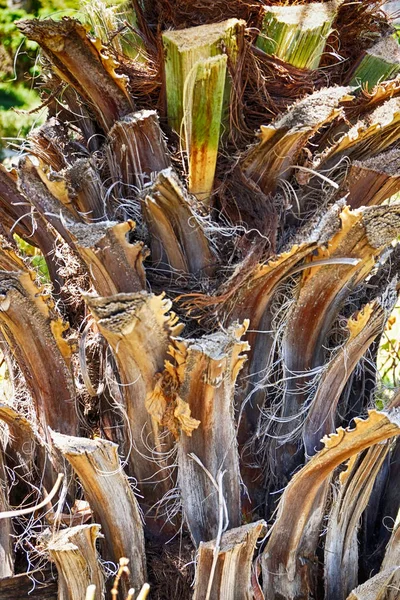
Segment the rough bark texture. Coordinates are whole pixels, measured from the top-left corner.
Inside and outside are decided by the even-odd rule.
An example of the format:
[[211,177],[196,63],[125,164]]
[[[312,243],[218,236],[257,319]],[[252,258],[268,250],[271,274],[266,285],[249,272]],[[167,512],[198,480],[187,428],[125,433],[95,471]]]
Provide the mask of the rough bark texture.
[[[101,525],[104,534],[108,558],[117,564],[121,556],[129,559],[133,585],[137,589],[142,586],[146,578],[146,571],[143,530],[138,504],[117,455],[117,445],[104,440],[92,440],[67,436],[52,431],[53,442],[62,454],[70,463],[76,472],[81,482],[90,505]],[[92,548],[94,552],[95,537],[92,537]]]
[[104,600],[104,586],[103,575],[98,560],[95,544],[99,534],[100,527],[95,524],[91,525],[83,525],[65,529],[54,535],[49,541],[47,546],[51,559],[55,562],[58,573],[58,600],[82,600],[86,595],[86,591],[89,585],[96,585],[94,600]]
[[254,591],[252,583],[252,565],[254,552],[258,539],[262,536],[266,526],[264,520],[236,528],[222,534],[221,538],[210,542],[200,544],[198,555],[198,562],[193,600],[252,600]]
[[[15,507],[13,521],[0,523],[7,568],[18,572],[45,565],[44,540],[51,540],[61,574],[60,594],[82,595],[90,577],[81,580],[62,565],[95,561],[93,536],[86,545],[91,557],[64,540],[77,525],[84,536],[100,522],[104,539],[98,545],[101,560],[117,562],[125,554],[137,589],[149,578],[155,600],[190,599],[195,579],[195,598],[263,599],[284,600],[343,598],[359,583],[355,597],[385,597],[397,582],[398,535],[399,441],[386,442],[398,434],[398,393],[386,406],[377,371],[380,338],[400,292],[400,206],[392,196],[399,190],[400,82],[395,38],[378,0],[323,2],[134,0],[129,9],[94,2],[86,11],[87,27],[72,19],[23,21],[19,29],[42,47],[44,58],[42,94],[50,119],[29,135],[15,170],[0,170],[0,342],[7,359],[7,397],[0,406],[2,479],[8,481],[1,502]],[[26,518],[17,510],[39,496],[48,506]],[[67,474],[53,505],[45,499],[57,473]],[[257,558],[256,543],[266,518],[270,529]],[[25,579],[10,578],[4,589],[24,590]],[[14,531],[15,556],[5,539]],[[364,87],[348,85],[357,72]],[[136,479],[137,500],[127,478]],[[129,594],[125,578],[120,596]],[[397,521],[393,535],[386,525]],[[89,36],[90,28],[103,42]]]
[[111,57],[103,57],[101,44],[92,43],[87,37],[85,28],[73,19],[65,18],[57,22],[48,20],[44,23],[38,20],[19,22],[19,29],[29,38],[39,43],[51,62],[57,75],[72,86],[83,98],[87,100],[98,118],[100,124],[106,131],[111,128],[115,121],[132,110],[133,103],[125,89],[123,79],[115,74],[115,63]]
[[236,438],[236,429],[233,416],[233,396],[236,379],[246,357],[243,353],[248,347],[246,343],[239,340],[248,328],[247,323],[230,327],[226,334],[219,333],[196,340],[175,340],[177,349],[173,354],[178,365],[178,377],[180,381],[179,395],[189,405],[192,417],[201,423],[190,436],[182,433],[178,448],[178,483],[181,490],[184,515],[192,537],[197,545],[202,541],[207,541],[216,537],[220,523],[220,505],[222,500],[225,504],[225,521],[228,527],[240,526],[240,490],[239,459]]

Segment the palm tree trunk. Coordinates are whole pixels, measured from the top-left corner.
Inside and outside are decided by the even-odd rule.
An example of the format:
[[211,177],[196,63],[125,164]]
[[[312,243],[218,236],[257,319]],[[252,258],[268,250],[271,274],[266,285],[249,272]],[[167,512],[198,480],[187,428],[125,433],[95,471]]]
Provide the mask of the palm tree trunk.
[[[152,599],[285,600],[366,598],[370,588],[377,598],[398,581],[398,519],[392,533],[381,525],[399,514],[397,491],[400,414],[396,395],[383,403],[377,383],[377,348],[398,295],[400,208],[392,196],[400,191],[400,51],[378,0],[359,2],[268,2],[240,1],[134,0],[128,6],[94,4],[84,10],[85,26],[73,18],[21,21],[17,27],[40,46],[43,57],[43,98],[49,108],[49,122],[31,133],[16,171],[0,170],[0,336],[9,355],[15,393],[0,408],[0,419],[8,427],[0,452],[0,554],[5,565],[0,573],[0,598],[26,597],[26,571],[53,562],[58,573],[58,599],[75,600],[104,597],[144,599],[148,580]],[[61,472],[66,481],[46,510],[37,509]],[[22,249],[31,243],[49,275],[40,274]],[[55,598],[54,585],[46,582],[42,597]],[[18,509],[10,521],[9,506],[28,508],[33,520]],[[20,543],[9,544],[12,527]]]

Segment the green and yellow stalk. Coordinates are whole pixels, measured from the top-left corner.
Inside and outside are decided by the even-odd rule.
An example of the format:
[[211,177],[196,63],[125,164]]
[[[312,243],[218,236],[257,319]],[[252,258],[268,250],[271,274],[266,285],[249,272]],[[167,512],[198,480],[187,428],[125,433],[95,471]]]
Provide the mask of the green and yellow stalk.
[[318,69],[327,39],[332,29],[332,24],[336,16],[337,9],[341,2],[333,2],[304,4],[288,6],[270,6],[265,8],[265,14],[260,33],[256,41],[256,45],[267,54],[274,55],[298,68],[309,69]]
[[233,65],[236,61],[238,53],[238,33],[244,22],[237,19],[229,19],[224,22],[175,31],[167,31],[163,33],[163,42],[165,58],[165,69],[168,121],[171,128],[180,135],[184,113],[183,101],[185,82],[196,63],[203,62],[212,57],[219,56],[226,53]]
[[389,36],[380,41],[362,55],[353,70],[350,81],[350,85],[358,85],[371,91],[379,82],[394,78],[400,71],[400,47],[397,41],[393,37]]
[[183,97],[184,112],[183,121],[183,129],[184,141],[189,163],[189,192],[193,193],[198,199],[208,203],[212,191],[218,151],[221,124],[223,113],[223,105],[226,76],[227,55],[220,55],[195,63],[185,82]]
[[143,62],[145,59],[145,50],[143,42],[139,35],[133,30],[138,28],[136,14],[130,2],[108,4],[100,0],[88,0],[83,5],[83,10],[85,17],[93,32],[96,38],[100,39],[104,45],[111,42],[113,47],[119,54],[127,56],[129,58]]
[[229,19],[223,22],[176,31],[168,31],[163,33],[168,122],[170,126],[180,137],[182,148],[187,152],[189,169],[189,191],[194,194],[201,200],[208,204],[213,186],[220,134],[221,122],[225,122],[229,105],[230,89],[230,81],[227,75],[227,61],[234,65],[238,55],[238,37],[245,23],[237,19]]

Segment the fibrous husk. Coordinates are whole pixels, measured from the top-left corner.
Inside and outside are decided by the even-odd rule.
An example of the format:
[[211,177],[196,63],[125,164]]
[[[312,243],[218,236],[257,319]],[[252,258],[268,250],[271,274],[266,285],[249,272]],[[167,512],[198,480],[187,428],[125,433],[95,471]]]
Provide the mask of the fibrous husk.
[[221,537],[208,542],[202,542],[199,548],[197,559],[196,576],[193,600],[218,600],[232,598],[243,600],[251,600],[255,597],[252,582],[252,567],[254,551],[258,540],[266,530],[266,524],[263,520],[231,529],[223,533]]
[[111,442],[100,439],[93,440],[63,435],[52,430],[51,434],[54,445],[68,461],[76,472],[84,489],[85,496],[101,526],[105,537],[106,556],[116,564],[121,557],[127,557],[129,561],[133,584],[136,589],[140,588],[146,580],[146,561],[145,557],[143,527],[138,503],[119,459],[116,445]]
[[398,435],[400,430],[400,410],[385,412],[370,410],[367,419],[355,419],[354,429],[340,428],[333,434],[324,438],[324,448],[313,457],[290,481],[281,498],[275,523],[264,552],[262,562],[264,595],[272,600],[284,597],[288,600],[299,600],[310,593],[312,589],[311,570],[315,554],[315,548],[309,548],[309,537],[313,539],[320,526],[320,513],[317,519],[312,518],[314,506],[327,479],[338,465],[369,447]]
[[64,529],[51,536],[46,543],[51,559],[55,562],[58,573],[58,600],[83,600],[86,594],[87,587],[92,584],[96,586],[96,592],[92,600],[104,600],[104,577],[99,563],[99,559],[96,549],[96,542],[99,537],[100,526],[96,524],[90,524]]
[[231,326],[226,332],[220,332],[197,339],[175,339],[170,351],[177,366],[167,363],[167,370],[179,384],[177,392],[190,411],[190,415],[199,423],[190,435],[181,434],[178,446],[178,483],[181,491],[183,510],[189,530],[196,544],[216,537],[219,525],[221,496],[225,500],[226,514],[230,526],[240,526],[240,476],[233,403],[235,382],[246,358],[244,352],[249,348],[247,343],[240,341],[248,326],[247,320],[242,326],[237,323]]
[[107,54],[100,41],[92,41],[88,38],[86,30],[78,21],[65,17],[60,21],[55,21],[48,19],[42,21],[37,19],[20,21],[17,26],[27,38],[37,42],[41,47],[50,61],[56,74],[64,81],[72,86],[88,103],[93,111],[100,126],[106,131],[110,129],[115,121],[132,111],[133,103],[126,89],[124,78],[116,74],[117,63]]

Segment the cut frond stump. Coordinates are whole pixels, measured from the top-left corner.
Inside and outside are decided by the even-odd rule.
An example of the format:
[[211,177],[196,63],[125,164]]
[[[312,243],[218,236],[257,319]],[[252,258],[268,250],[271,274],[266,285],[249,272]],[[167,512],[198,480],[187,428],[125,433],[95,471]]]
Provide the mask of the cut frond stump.
[[397,565],[379,573],[352,591],[346,600],[398,600],[398,597],[400,585],[400,566]]
[[279,179],[288,180],[293,172],[293,166],[296,164],[301,151],[306,145],[309,139],[322,127],[331,122],[342,113],[342,103],[348,101],[352,98],[351,93],[354,88],[350,87],[335,87],[322,89],[291,106],[284,115],[270,125],[262,126],[259,135],[259,142],[248,150],[244,156],[240,167],[244,175],[254,181],[265,194],[272,193],[276,190]]
[[[85,496],[102,528],[105,538],[105,543],[107,551],[107,558],[117,564],[121,556],[128,557],[133,586],[137,589],[141,587],[146,580],[146,563],[145,556],[143,526],[138,504],[127,477],[124,472],[117,452],[118,446],[106,440],[98,439],[93,440],[77,437],[66,436],[53,431],[51,433],[54,445],[71,465],[78,475],[85,493]],[[92,582],[86,582],[85,592],[87,586]]]
[[365,51],[354,67],[350,78],[349,85],[360,86],[370,91],[376,85],[382,81],[386,81],[395,77],[400,73],[400,49],[398,41],[391,36],[388,36],[380,41],[371,48]]
[[360,312],[349,319],[348,324],[349,337],[330,362],[319,381],[317,389],[303,426],[303,440],[307,456],[311,458],[322,445],[321,441],[325,435],[329,435],[335,429],[335,417],[339,400],[348,379],[357,364],[377,336],[383,331],[386,318],[385,310],[378,303],[374,302],[365,306]]
[[116,121],[133,110],[133,103],[125,87],[125,79],[121,75],[117,75],[115,71],[117,64],[110,56],[106,56],[100,41],[94,42],[90,41],[85,28],[76,20],[65,17],[60,21],[47,20],[26,20],[18,22],[18,28],[29,39],[39,44],[52,64],[57,75],[64,81],[72,86],[89,104],[94,113],[99,124],[105,131],[109,130]]
[[[316,531],[317,535],[321,524],[319,519],[311,518],[324,484],[336,467],[353,456],[374,445],[400,434],[400,409],[387,412],[370,411],[367,419],[356,418],[354,428],[340,428],[334,433],[324,438],[324,448],[319,452],[297,473],[293,477],[281,497],[276,520],[263,555],[262,564],[264,596],[271,600],[279,600],[283,598],[290,600],[298,600],[308,596],[311,584],[311,569],[313,562],[313,557],[309,555],[308,547],[309,539]],[[304,564],[303,556],[307,556],[307,560]],[[296,510],[288,509],[296,506]]]
[[238,51],[237,37],[239,31],[246,23],[237,19],[229,19],[220,23],[175,31],[167,31],[163,33],[163,41],[165,57],[165,67],[167,102],[168,120],[170,127],[180,136],[182,121],[185,113],[184,100],[184,90],[189,74],[197,63],[202,63],[213,57],[226,53],[232,63],[236,62]]
[[[298,443],[301,419],[298,408],[308,399],[307,385],[312,383],[312,371],[323,364],[324,349],[323,344],[327,330],[331,327],[350,291],[370,273],[374,266],[376,260],[386,245],[390,244],[400,234],[400,206],[394,204],[390,206],[367,207],[352,212],[347,205],[340,214],[341,229],[333,235],[326,246],[322,246],[312,258],[316,260],[326,258],[332,259],[346,256],[354,260],[349,264],[330,264],[313,268],[313,260],[309,261],[310,270],[304,271],[296,296],[297,300],[287,317],[288,325],[282,340],[282,354],[284,358],[285,373],[289,378],[285,388],[280,415],[281,421],[277,426],[275,432],[277,439],[272,441],[275,464],[279,464],[281,473],[286,473],[285,477],[277,483],[278,489],[284,486],[301,461]],[[285,436],[288,441],[282,442],[279,436]],[[324,399],[320,398],[318,403],[319,407]]]
[[359,120],[349,129],[343,133],[340,124],[337,131],[333,127],[330,133],[330,139],[335,140],[320,155],[316,155],[313,165],[313,169],[325,172],[339,163],[340,159],[344,156],[360,161],[368,159],[388,150],[400,137],[400,98],[393,97],[369,112],[363,113]]
[[106,209],[105,202],[106,192],[101,181],[99,174],[89,160],[85,159],[77,159],[73,165],[60,173],[63,178],[68,194],[69,199],[72,203],[80,216],[83,220],[90,223],[99,221],[104,219],[106,214]]
[[104,579],[96,549],[96,541],[99,537],[100,526],[96,524],[82,525],[62,530],[51,537],[47,544],[51,559],[55,562],[58,573],[58,600],[84,600],[86,593],[87,587],[92,584],[96,586],[96,592],[92,599],[97,600],[104,600]]
[[48,426],[64,433],[76,435],[78,426],[78,419],[75,404],[76,392],[70,363],[71,349],[63,336],[66,326],[51,306],[50,300],[46,303],[43,293],[32,281],[29,273],[0,271],[0,328],[11,349],[26,380],[33,399],[35,411],[42,434],[46,440]]
[[341,473],[339,490],[334,495],[334,500],[329,518],[324,550],[325,554],[324,566],[325,574],[325,600],[336,600],[340,598],[345,598],[358,583],[358,566],[359,552],[357,539],[361,516],[368,503],[376,477],[389,450],[389,441],[372,446],[364,453],[354,456],[350,460],[346,471]]
[[151,182],[152,176],[171,165],[167,148],[156,111],[147,110],[130,114],[115,123],[109,133],[106,154],[108,166],[110,171],[111,181],[118,184],[121,197],[136,197],[138,189],[142,190],[145,185]]
[[12,456],[15,460],[15,464],[20,465],[25,473],[31,473],[36,456],[37,446],[41,444],[33,426],[29,421],[9,404],[0,402],[0,420],[7,424],[10,434],[7,446],[7,454]]
[[227,76],[227,62],[236,63],[238,49],[238,33],[245,23],[236,19],[230,19],[221,23],[177,31],[168,31],[163,34],[163,40],[165,56],[165,67],[168,121],[170,126],[181,138],[182,147],[187,151],[189,170],[189,190],[208,205],[213,186],[221,126],[229,100],[229,90],[226,86]]
[[184,110],[183,127],[184,143],[188,157],[189,169],[189,192],[193,193],[198,199],[208,204],[213,187],[218,151],[221,124],[223,116],[223,104],[226,75],[227,55],[221,55],[196,63],[190,72],[185,82],[183,97]]
[[198,551],[195,586],[193,600],[213,600],[230,599],[251,600],[256,597],[253,593],[252,578],[252,567],[254,551],[258,540],[266,531],[266,523],[262,520],[223,532],[221,537],[206,543],[202,542]]
[[144,216],[150,235],[150,247],[153,264],[158,265],[162,264],[163,268],[169,266],[172,273],[181,272],[205,277],[213,274],[214,268],[210,243],[205,234],[204,225],[195,212],[193,203],[171,168],[160,173],[147,193],[143,208]]
[[104,45],[111,43],[118,54],[123,55],[132,59],[141,61],[145,60],[146,53],[143,41],[140,36],[134,31],[138,26],[136,14],[132,4],[129,2],[111,4],[98,0],[92,0],[89,2],[84,2],[81,10],[88,23],[93,30],[95,37],[101,40]]
[[337,196],[341,198],[347,195],[346,200],[347,204],[353,209],[359,208],[363,206],[368,206],[379,205],[396,194],[400,191],[400,149],[392,149],[388,151],[362,161],[353,161],[339,190]]
[[146,279],[143,262],[148,253],[142,242],[130,243],[127,238],[130,232],[134,232],[136,225],[132,220],[123,223],[105,222],[94,224],[82,224],[71,226],[69,230],[74,239],[76,249],[87,268],[94,288],[100,296],[109,296],[121,292],[137,292],[145,288]]
[[[130,435],[126,450],[129,455],[130,471],[136,478],[147,509],[155,504],[170,489],[174,486],[170,476],[170,466],[173,461],[170,455],[173,445],[173,437],[149,413],[145,404],[146,398],[153,393],[158,374],[162,373],[172,336],[178,335],[183,330],[175,314],[169,311],[172,303],[162,295],[158,296],[143,291],[135,294],[122,293],[106,298],[86,296],[86,301],[102,334],[109,343],[114,353],[118,365]],[[128,446],[132,439],[132,447]]]
[[276,56],[298,68],[307,69],[317,69],[335,18],[341,2],[333,1],[334,2],[300,4],[293,6],[269,6],[265,8],[265,14],[260,33],[255,44],[267,54]]
[[183,510],[189,530],[196,544],[213,539],[217,536],[221,518],[220,512],[221,502],[225,507],[223,517],[224,523],[230,527],[237,527],[240,523],[240,485],[239,460],[233,411],[233,398],[236,379],[247,357],[242,353],[249,349],[248,344],[240,340],[248,328],[248,321],[242,325],[234,324],[225,332],[220,332],[197,339],[176,339],[170,352],[178,366],[176,370],[170,364],[167,369],[180,381],[179,396],[189,406],[192,417],[201,423],[189,436],[182,433],[179,441],[178,454],[178,481],[182,497]]

